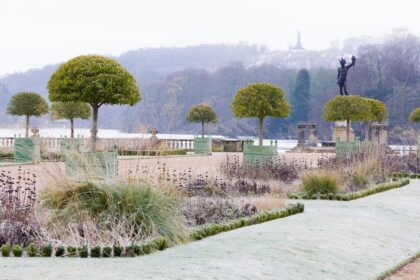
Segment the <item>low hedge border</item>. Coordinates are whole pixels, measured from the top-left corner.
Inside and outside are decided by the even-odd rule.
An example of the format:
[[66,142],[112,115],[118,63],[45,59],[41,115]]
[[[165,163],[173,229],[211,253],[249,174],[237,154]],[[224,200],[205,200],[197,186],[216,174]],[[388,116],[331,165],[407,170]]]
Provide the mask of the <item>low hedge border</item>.
[[[149,254],[156,251],[160,251],[164,250],[170,246],[170,241],[164,237],[158,237],[150,241],[140,244],[135,244],[125,247],[115,244],[112,246],[106,246],[102,247],[98,246],[94,246],[90,248],[86,245],[79,247],[71,246],[63,247],[65,246],[60,246],[53,248],[51,244],[45,244],[40,246],[33,243],[29,244],[27,248],[23,248],[17,245],[13,245],[12,252],[14,257],[20,257],[24,256],[31,257],[78,257],[85,258],[90,257],[94,258],[103,257],[131,257]],[[7,257],[11,256],[11,249],[9,244],[4,244],[0,249],[3,257]]]
[[217,223],[204,225],[193,229],[190,235],[192,240],[198,240],[221,233],[247,226],[253,225],[269,221],[276,219],[281,218],[300,213],[304,211],[304,204],[299,203],[289,205],[286,209],[279,210],[275,210],[263,212],[256,214],[250,217],[241,218],[222,223]]
[[388,183],[380,184],[370,188],[351,193],[343,194],[332,194],[334,193],[315,195],[309,196],[305,194],[289,194],[288,197],[290,199],[305,199],[318,200],[316,199],[323,200],[334,200],[349,201],[361,198],[378,193],[405,186],[405,185],[409,184],[410,180],[408,179],[401,180],[395,181]]
[[[30,257],[78,257],[85,258],[89,257],[93,258],[124,257],[131,257],[145,255],[158,251],[162,251],[172,246],[171,242],[166,237],[158,237],[148,242],[140,244],[135,244],[125,247],[115,244],[112,246],[94,246],[90,248],[86,246],[77,247],[71,246],[59,246],[53,250],[51,244],[45,244],[41,246],[31,243],[28,247],[23,249],[19,246],[18,250],[13,251],[14,257],[20,257],[25,253],[24,255]],[[198,240],[220,233],[236,229],[242,227],[257,224],[303,212],[305,207],[302,203],[290,204],[286,209],[262,212],[249,217],[232,220],[228,222],[216,224],[210,224],[194,228],[190,233],[191,240]],[[4,258],[10,256],[10,245],[6,243],[0,249]]]
[[410,263],[414,261],[418,258],[420,258],[420,252],[417,253],[409,258],[399,263],[395,266],[382,274],[375,279],[377,280],[384,280],[397,272],[402,268]]
[[420,174],[417,174],[405,172],[394,172],[396,173],[392,173],[391,175],[393,179],[405,178],[416,179],[420,179]]

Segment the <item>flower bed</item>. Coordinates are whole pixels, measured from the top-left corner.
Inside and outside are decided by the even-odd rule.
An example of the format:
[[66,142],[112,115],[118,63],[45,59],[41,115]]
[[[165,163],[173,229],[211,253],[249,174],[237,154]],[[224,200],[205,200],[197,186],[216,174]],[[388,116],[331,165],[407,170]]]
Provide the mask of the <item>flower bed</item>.
[[373,187],[361,190],[353,193],[337,194],[330,193],[326,194],[314,194],[310,196],[303,194],[289,194],[289,199],[314,199],[329,200],[337,200],[348,201],[358,199],[364,197],[396,188],[399,188],[409,184],[410,181],[408,179],[404,179],[404,180],[381,184],[377,185]]
[[[1,247],[2,256],[7,257],[11,256],[18,257],[24,256],[33,257],[78,257],[85,258],[90,257],[94,258],[105,257],[131,257],[149,254],[153,252],[164,250],[175,244],[165,237],[158,237],[147,242],[139,244],[133,244],[129,246],[123,247],[117,244],[110,246],[94,246],[90,248],[86,246],[77,247],[69,246],[59,246],[53,249],[50,243],[42,246],[38,246],[32,243],[26,248],[17,247],[13,246],[14,250],[11,250],[10,245],[6,244]],[[290,204],[286,209],[273,210],[259,213],[249,217],[237,219],[222,223],[204,225],[192,229],[190,233],[191,240],[198,240],[221,233],[247,226],[253,225],[285,217],[304,212],[304,206],[302,203]]]

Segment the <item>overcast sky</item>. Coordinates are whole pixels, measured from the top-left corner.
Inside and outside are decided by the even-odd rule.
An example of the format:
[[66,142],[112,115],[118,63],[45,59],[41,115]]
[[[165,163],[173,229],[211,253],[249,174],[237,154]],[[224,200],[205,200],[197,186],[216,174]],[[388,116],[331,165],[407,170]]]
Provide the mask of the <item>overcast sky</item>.
[[66,60],[76,55],[94,53],[108,55],[116,55],[129,50],[148,47],[193,45],[203,43],[235,43],[241,41],[266,45],[271,49],[285,49],[296,41],[296,31],[301,29],[303,46],[308,49],[327,49],[333,40],[363,35],[379,37],[397,28],[404,27],[416,34],[420,34],[419,0],[342,0],[154,0],[0,0],[0,75],[16,71],[20,71]]

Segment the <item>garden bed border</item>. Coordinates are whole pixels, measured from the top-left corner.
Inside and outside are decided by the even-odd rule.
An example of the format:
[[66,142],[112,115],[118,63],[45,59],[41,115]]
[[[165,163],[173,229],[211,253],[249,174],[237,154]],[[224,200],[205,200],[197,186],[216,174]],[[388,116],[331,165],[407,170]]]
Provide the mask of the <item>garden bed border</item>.
[[316,193],[310,197],[305,194],[289,194],[288,197],[290,199],[294,199],[317,200],[335,200],[348,201],[355,200],[361,198],[378,193],[386,191],[393,189],[402,187],[410,183],[410,179],[404,179],[400,181],[394,181],[392,182],[379,184],[370,188],[360,190],[356,192],[345,194],[332,194],[334,193],[316,195]]

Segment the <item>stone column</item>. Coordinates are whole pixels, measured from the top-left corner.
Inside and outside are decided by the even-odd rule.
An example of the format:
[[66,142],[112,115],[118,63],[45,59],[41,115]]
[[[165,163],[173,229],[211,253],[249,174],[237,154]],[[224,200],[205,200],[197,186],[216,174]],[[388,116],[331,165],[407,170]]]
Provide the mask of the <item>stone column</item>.
[[388,136],[387,125],[386,123],[383,123],[379,124],[379,145],[387,147],[388,145]]
[[310,147],[316,147],[318,141],[316,131],[316,123],[314,122],[308,122],[308,124],[307,124],[309,129],[308,138],[308,143]]
[[150,144],[152,149],[157,149],[160,144],[160,142],[156,135],[157,135],[158,131],[156,128],[152,128],[150,132],[151,132],[152,136],[150,138]]
[[372,132],[371,131],[372,135],[371,138],[372,142],[376,142],[379,143],[380,129],[381,125],[379,123],[375,122],[374,124],[373,122],[371,126]]
[[297,147],[304,147],[305,145],[305,133],[306,123],[302,122],[300,122],[297,124],[298,130],[298,142]]

